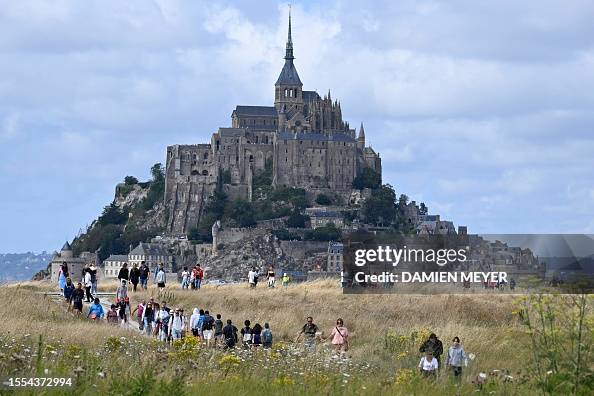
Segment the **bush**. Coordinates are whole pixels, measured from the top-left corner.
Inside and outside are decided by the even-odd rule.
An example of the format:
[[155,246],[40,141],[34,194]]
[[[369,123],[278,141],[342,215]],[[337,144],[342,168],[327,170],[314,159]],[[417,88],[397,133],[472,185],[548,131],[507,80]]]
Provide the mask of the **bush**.
[[301,236],[295,233],[293,233],[286,229],[280,229],[276,230],[273,230],[272,233],[274,235],[280,240],[301,240]]
[[316,203],[323,206],[330,205],[332,202],[331,198],[324,194],[318,194],[316,198]]
[[363,203],[363,213],[367,222],[379,225],[390,224],[395,219],[396,213],[396,206],[395,199],[396,195],[394,189],[388,184],[378,189],[373,191],[372,196]]
[[287,222],[288,227],[295,228],[305,228],[307,220],[308,222],[309,220],[309,216],[303,215],[296,211],[295,211],[288,217]]
[[362,171],[360,175],[359,175],[354,179],[352,184],[353,188],[359,189],[360,190],[364,188],[376,189],[381,186],[381,173],[377,172],[371,168],[365,167]]
[[137,178],[133,176],[126,176],[124,180],[124,183],[127,185],[134,185],[139,183],[137,182],[139,182]]
[[305,235],[305,240],[322,241],[336,241],[341,239],[341,230],[337,229],[334,223],[328,223],[326,226],[317,228],[316,229],[307,231]]

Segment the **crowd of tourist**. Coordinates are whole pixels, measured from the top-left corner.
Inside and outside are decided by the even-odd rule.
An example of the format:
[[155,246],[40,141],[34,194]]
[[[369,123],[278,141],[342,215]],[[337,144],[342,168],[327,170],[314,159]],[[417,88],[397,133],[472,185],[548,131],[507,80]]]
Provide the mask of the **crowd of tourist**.
[[[165,301],[158,302],[153,299],[140,301],[132,311],[128,291],[130,284],[135,292],[139,283],[142,290],[147,290],[150,271],[144,261],[139,268],[135,264],[130,270],[125,263],[118,273],[119,284],[116,290],[114,302],[106,312],[97,295],[97,269],[93,266],[88,266],[83,270],[82,281],[75,286],[69,276],[67,267],[63,266],[59,275],[59,285],[69,306],[77,315],[82,315],[83,301],[90,303],[87,318],[97,321],[105,320],[112,325],[127,325],[132,315],[136,315],[138,330],[145,335],[166,343],[186,337],[196,337],[204,347],[229,349],[238,346],[248,349],[253,348],[271,348],[273,344],[273,334],[269,323],[255,323],[252,327],[252,322],[247,318],[239,330],[230,319],[223,319],[222,314],[212,315],[209,310],[194,308],[191,314],[186,314],[182,307],[170,308]],[[302,343],[305,351],[314,352],[318,343],[329,340],[338,356],[344,356],[349,348],[349,332],[342,318],[338,318],[328,337],[324,337],[310,315],[297,334],[295,341]],[[423,355],[418,366],[424,377],[435,377],[441,368],[441,358],[443,354],[443,344],[434,333],[421,345],[419,352]],[[445,365],[458,378],[462,372],[462,367],[467,364],[467,358],[459,337],[455,336],[447,352]],[[205,274],[198,263],[190,270],[185,266],[181,274],[181,289],[199,290]],[[160,293],[165,287],[167,281],[163,265],[159,265],[153,273],[153,280]],[[248,272],[248,283],[250,288],[256,288],[259,277],[255,267]],[[274,288],[276,284],[276,273],[270,266],[266,274],[268,288]],[[285,272],[280,280],[285,288],[289,285],[290,278]]]

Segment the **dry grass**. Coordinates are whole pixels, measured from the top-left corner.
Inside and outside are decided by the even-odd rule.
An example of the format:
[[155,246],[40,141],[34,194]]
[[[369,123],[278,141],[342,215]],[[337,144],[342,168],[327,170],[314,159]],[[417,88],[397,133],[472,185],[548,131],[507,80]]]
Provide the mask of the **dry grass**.
[[[341,289],[333,281],[318,281],[292,285],[287,288],[267,289],[264,284],[253,291],[244,284],[216,287],[207,285],[198,291],[182,290],[177,284],[168,286],[165,296],[170,306],[183,307],[188,315],[194,307],[208,309],[213,314],[221,313],[224,320],[231,318],[239,328],[245,319],[251,319],[251,324],[269,322],[277,340],[292,341],[309,314],[325,334],[329,333],[338,317],[343,318],[351,333],[351,355],[355,361],[368,361],[384,367],[387,357],[383,338],[389,332],[406,335],[424,328],[436,333],[442,340],[446,349],[452,337],[457,335],[461,338],[467,351],[476,354],[475,370],[487,370],[503,368],[515,371],[522,365],[517,345],[518,338],[525,336],[512,314],[513,296],[496,294],[423,296],[419,295],[343,295]],[[0,321],[0,332],[37,333],[67,337],[74,341],[102,342],[108,335],[132,334],[118,328],[73,320],[63,307],[32,291],[55,291],[56,286],[47,282],[27,282],[0,288],[0,299],[5,302],[0,307],[0,315],[15,319]],[[154,285],[150,285],[147,292],[130,293],[132,306],[142,299],[154,298],[160,302],[163,298],[159,296]],[[117,286],[116,280],[99,285],[99,291],[114,291]]]

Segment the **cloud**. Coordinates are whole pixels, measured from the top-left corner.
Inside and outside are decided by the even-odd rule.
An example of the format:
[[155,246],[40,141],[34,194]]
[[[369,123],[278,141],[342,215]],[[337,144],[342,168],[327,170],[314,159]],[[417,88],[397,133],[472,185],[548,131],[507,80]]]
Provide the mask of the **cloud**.
[[[293,36],[297,68],[306,89],[332,90],[332,97],[340,100],[344,116],[353,126],[364,120],[367,140],[383,156],[384,181],[454,221],[481,232],[558,232],[593,229],[588,219],[594,217],[592,153],[594,149],[594,7],[582,1],[526,3],[507,1],[492,3],[460,1],[376,1],[373,5],[347,0],[308,2],[293,4]],[[7,77],[0,82],[0,183],[14,192],[1,198],[0,251],[52,250],[94,218],[113,197],[113,186],[129,174],[145,179],[153,162],[163,162],[166,145],[206,142],[217,127],[229,125],[232,110],[236,104],[271,105],[274,85],[283,63],[288,7],[276,2],[154,0],[150,1],[56,1],[49,5],[27,0],[5,4],[0,10],[0,73]],[[39,238],[18,238],[32,229],[39,230]]]

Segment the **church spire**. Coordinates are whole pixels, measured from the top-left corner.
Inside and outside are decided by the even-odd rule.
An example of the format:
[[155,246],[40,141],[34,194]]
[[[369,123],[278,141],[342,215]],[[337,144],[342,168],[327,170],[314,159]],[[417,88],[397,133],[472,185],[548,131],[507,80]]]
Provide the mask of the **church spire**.
[[286,54],[284,59],[286,60],[290,60],[292,61],[294,59],[293,52],[292,34],[291,29],[291,7],[289,4],[289,12],[288,33],[288,37],[286,45]]

